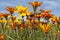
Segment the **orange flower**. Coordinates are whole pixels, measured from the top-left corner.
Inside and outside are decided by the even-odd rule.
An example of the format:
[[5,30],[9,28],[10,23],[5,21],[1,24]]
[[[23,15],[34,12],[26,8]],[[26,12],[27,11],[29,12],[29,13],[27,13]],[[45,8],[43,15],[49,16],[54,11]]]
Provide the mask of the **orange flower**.
[[53,17],[53,14],[50,14],[51,11],[49,10],[45,11],[47,10],[45,10],[42,15],[45,19],[48,19]]
[[34,1],[36,2],[30,2],[28,3],[32,5],[33,6],[37,6],[35,7],[40,6],[42,5],[42,2]]
[[48,24],[43,23],[45,24],[40,23],[40,27],[41,27],[43,31],[47,33],[48,32],[51,30],[51,26],[52,25]]
[[34,24],[33,28],[36,29],[38,29],[40,27],[36,24]]
[[20,28],[18,29],[24,29],[25,25],[23,21],[20,25]]
[[0,17],[3,16],[3,13],[0,13]]
[[0,16],[7,17],[9,17],[7,16],[11,14],[0,13]]
[[3,14],[4,17],[8,17],[10,14]]
[[39,21],[37,20],[33,20],[32,24],[33,22],[33,27],[34,29],[38,29],[39,28],[38,23],[39,25]]
[[7,8],[7,12],[8,10],[11,14],[12,13],[17,9],[9,6],[7,6],[6,10]]
[[20,25],[20,30],[23,30],[24,28],[25,27],[21,27]]
[[0,35],[0,40],[4,40],[5,39],[5,35],[3,34]]
[[36,2],[29,2],[29,5],[30,3],[33,7],[34,13],[36,12],[37,8],[37,7],[42,5],[42,2],[34,1]]
[[42,14],[35,14],[34,16],[38,18],[42,18],[43,17]]
[[48,13],[44,13],[42,14],[44,17],[48,17],[50,18],[54,15]]
[[28,29],[29,28],[31,27],[31,24],[29,20],[25,25]]
[[16,22],[12,24],[12,29],[14,29],[18,26],[18,22],[17,24]]
[[55,16],[54,15],[51,19],[53,23],[57,22],[57,17]]

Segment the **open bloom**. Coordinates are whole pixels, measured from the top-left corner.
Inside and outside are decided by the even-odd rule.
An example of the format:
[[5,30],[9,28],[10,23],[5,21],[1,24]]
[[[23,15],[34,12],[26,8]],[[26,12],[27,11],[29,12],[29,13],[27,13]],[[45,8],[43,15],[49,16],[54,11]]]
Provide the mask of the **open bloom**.
[[40,27],[41,27],[43,31],[47,33],[48,32],[51,30],[51,25],[49,24],[44,23],[40,23]]
[[44,13],[43,16],[45,17],[49,17],[50,19],[53,15],[48,13]]
[[7,8],[7,12],[8,10],[11,14],[17,9],[9,6],[7,6],[6,10]]
[[34,1],[36,2],[29,2],[29,5],[30,3],[33,7],[34,13],[36,12],[37,8],[37,7],[42,5],[42,2]]
[[8,17],[10,14],[3,14],[4,17]]
[[21,4],[20,6],[16,6],[16,9],[18,9],[14,12],[19,12],[20,14],[20,16],[26,16],[27,12],[29,9],[29,7],[23,7]]
[[29,7],[24,7],[21,5],[17,6],[16,7],[17,10],[14,12],[24,13],[28,11],[29,9]]
[[34,1],[36,2],[30,2],[28,3],[32,5],[33,6],[37,6],[35,7],[40,6],[42,5],[42,2]]
[[44,12],[42,9],[43,14],[41,15],[46,19],[48,19],[53,17],[53,14],[49,13],[52,11],[48,10],[44,10]]
[[1,13],[0,12],[0,16],[7,17],[9,17],[7,16],[11,14]]

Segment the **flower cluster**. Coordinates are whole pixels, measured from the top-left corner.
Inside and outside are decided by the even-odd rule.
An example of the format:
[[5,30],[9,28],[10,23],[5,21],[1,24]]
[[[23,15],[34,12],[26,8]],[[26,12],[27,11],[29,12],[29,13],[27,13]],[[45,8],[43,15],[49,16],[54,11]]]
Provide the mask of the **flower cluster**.
[[[11,30],[15,32],[18,30],[19,31],[24,30],[24,33],[27,29],[29,33],[29,28],[31,32],[31,29],[33,33],[35,31],[33,30],[38,30],[39,29],[46,34],[50,32],[51,30],[52,32],[53,26],[57,26],[56,27],[54,27],[58,29],[56,30],[59,34],[60,32],[60,17],[58,17],[52,14],[51,11],[52,10],[47,10],[41,9],[40,8],[39,13],[36,11],[38,7],[42,7],[42,2],[34,1],[36,2],[28,2],[31,6],[32,4],[32,6],[34,10],[34,12],[29,12],[30,7],[29,6],[25,7],[22,6],[24,5],[20,5],[15,7],[7,6],[6,9],[9,13],[0,13],[0,22],[1,28],[5,30],[5,28],[7,32],[7,30]],[[6,35],[2,34],[1,33],[0,40],[4,40],[5,36]],[[14,13],[19,13],[20,15],[20,17],[13,16],[13,14],[16,14]],[[3,34],[5,32],[4,30]],[[9,39],[12,40],[12,39],[13,38]],[[8,37],[7,34],[6,36]],[[28,32],[27,36],[28,34],[29,34]],[[17,40],[19,40],[18,38]],[[27,18],[24,18],[25,17]],[[26,20],[25,21],[25,19],[26,19]],[[43,20],[43,21],[42,22],[42,20]],[[0,31],[1,31],[1,30],[0,29]],[[30,36],[28,36],[28,37],[29,37]],[[46,35],[46,37],[47,37],[47,36]],[[9,36],[9,38],[10,38],[10,37]]]

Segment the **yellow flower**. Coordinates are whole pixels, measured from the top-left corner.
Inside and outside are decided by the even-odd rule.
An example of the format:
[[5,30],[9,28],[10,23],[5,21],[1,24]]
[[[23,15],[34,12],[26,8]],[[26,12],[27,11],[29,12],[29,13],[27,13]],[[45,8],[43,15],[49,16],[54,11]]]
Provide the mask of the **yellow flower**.
[[0,22],[3,22],[3,20],[0,20]]
[[39,20],[35,20],[35,22],[39,22]]
[[11,19],[6,21],[9,23],[12,23],[13,21]]
[[11,18],[11,15],[10,15],[6,18]]
[[23,18],[18,18],[18,21],[21,21],[22,19]]
[[27,12],[29,9],[29,7],[24,7],[21,5],[17,6],[16,7],[17,10],[14,12],[20,12],[18,13]]
[[24,12],[26,13],[21,13],[20,16],[29,16],[33,13],[31,12]]
[[44,32],[49,32],[51,29],[51,25],[49,24],[44,24],[40,23],[40,26]]
[[21,24],[21,21],[17,20],[14,20],[15,23]]
[[21,16],[26,16],[26,13],[21,13],[20,16],[23,17]]
[[6,23],[7,21],[8,20],[3,20],[3,23]]
[[27,12],[26,15],[28,16],[32,14],[32,12]]

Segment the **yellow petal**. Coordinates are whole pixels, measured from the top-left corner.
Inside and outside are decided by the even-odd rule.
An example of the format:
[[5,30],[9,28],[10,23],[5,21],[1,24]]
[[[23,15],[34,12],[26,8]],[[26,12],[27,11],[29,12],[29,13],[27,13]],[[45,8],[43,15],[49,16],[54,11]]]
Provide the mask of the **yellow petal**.
[[1,20],[0,20],[1,23],[3,21]]
[[26,6],[25,11],[28,11],[29,9],[29,7],[27,7]]
[[21,5],[19,6],[20,10],[24,9],[25,8]]
[[27,13],[28,17],[30,14],[28,11]]
[[20,9],[19,6],[16,6],[16,9],[19,10]]
[[4,23],[8,22],[6,21],[8,20],[3,20]]
[[26,16],[26,13],[21,13],[20,16]]
[[29,7],[24,7],[21,5],[17,6],[16,7],[17,10],[15,11],[20,12],[27,12],[29,9]]

